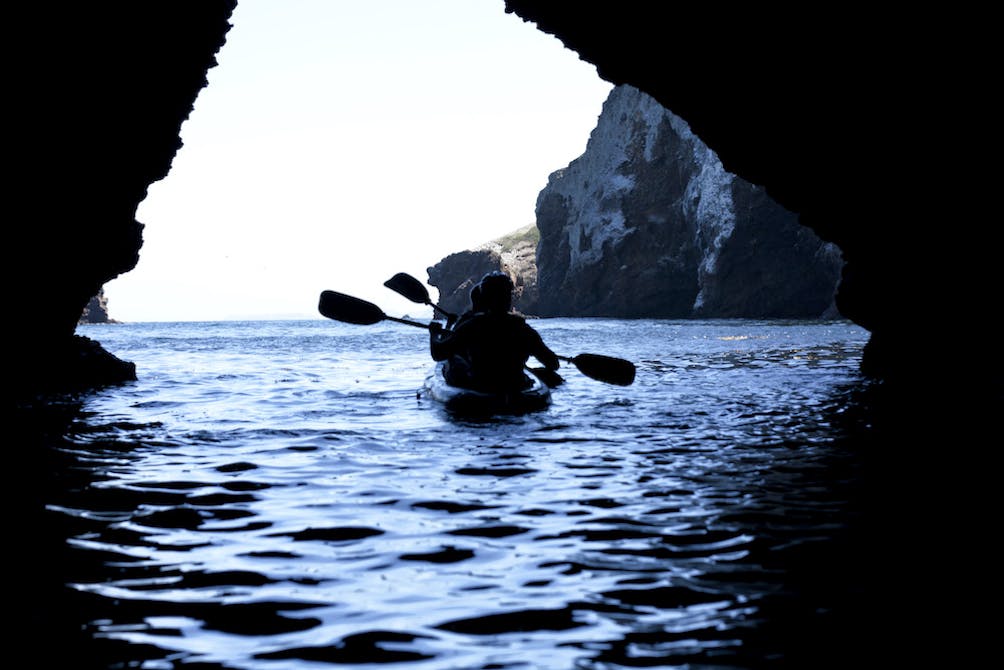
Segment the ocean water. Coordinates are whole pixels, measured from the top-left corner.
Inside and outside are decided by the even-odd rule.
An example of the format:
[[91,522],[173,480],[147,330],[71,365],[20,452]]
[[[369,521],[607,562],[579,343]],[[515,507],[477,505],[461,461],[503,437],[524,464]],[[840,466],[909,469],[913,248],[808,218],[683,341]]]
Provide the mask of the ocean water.
[[857,368],[868,333],[850,322],[545,319],[531,322],[558,354],[598,353],[630,359],[638,366],[635,384],[626,387],[606,385],[565,364],[550,408],[533,414],[477,420],[453,416],[419,392],[431,367],[425,330],[389,322],[359,327],[325,320],[92,325],[77,330],[138,367],[139,381],[76,398],[73,417],[47,457],[48,482],[35,493],[44,509],[39,523],[37,632],[97,667],[295,670],[356,667],[438,670],[450,668],[820,667],[849,649],[866,596],[860,573],[863,464],[850,409],[863,383]]

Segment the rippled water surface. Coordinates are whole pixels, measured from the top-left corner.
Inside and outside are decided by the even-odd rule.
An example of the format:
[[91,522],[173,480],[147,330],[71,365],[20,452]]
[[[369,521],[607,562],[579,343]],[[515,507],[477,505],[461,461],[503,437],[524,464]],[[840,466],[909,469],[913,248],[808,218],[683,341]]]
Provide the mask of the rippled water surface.
[[621,388],[590,379],[566,363],[550,409],[530,415],[486,420],[458,419],[418,393],[431,366],[425,331],[391,323],[360,327],[321,321],[130,324],[82,327],[78,331],[138,366],[139,382],[89,395],[62,448],[67,482],[45,500],[54,528],[64,532],[67,596],[96,655],[111,667],[206,667],[299,670],[373,664],[411,670],[461,668],[771,667],[825,647],[857,585],[847,564],[860,501],[859,466],[838,425],[847,390],[859,382],[857,368],[866,332],[846,322],[663,321],[551,319],[532,322],[558,354],[599,353],[627,358],[639,366],[635,384]]

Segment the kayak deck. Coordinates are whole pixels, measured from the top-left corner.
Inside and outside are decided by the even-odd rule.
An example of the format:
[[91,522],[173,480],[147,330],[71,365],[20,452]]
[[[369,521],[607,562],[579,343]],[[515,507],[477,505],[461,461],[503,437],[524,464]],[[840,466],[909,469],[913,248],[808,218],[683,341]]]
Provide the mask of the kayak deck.
[[528,374],[531,384],[526,390],[507,392],[486,392],[452,386],[447,383],[443,375],[444,364],[440,361],[426,378],[424,389],[426,395],[441,403],[450,411],[463,414],[474,415],[522,414],[542,410],[549,406],[551,399],[550,388],[539,379]]

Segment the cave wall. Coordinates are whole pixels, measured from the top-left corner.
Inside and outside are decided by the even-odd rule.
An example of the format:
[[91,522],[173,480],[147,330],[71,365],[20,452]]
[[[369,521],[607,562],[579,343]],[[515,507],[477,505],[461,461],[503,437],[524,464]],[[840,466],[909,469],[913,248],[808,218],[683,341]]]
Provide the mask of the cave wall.
[[[165,177],[181,144],[179,135],[227,33],[236,0],[147,0],[125,3],[13,3],[5,12],[10,33],[7,91],[12,172],[8,206],[15,214],[6,225],[15,263],[8,263],[12,314],[18,323],[13,342],[16,352],[11,381],[15,387],[44,385],[89,370],[73,370],[67,363],[76,351],[93,353],[95,348],[74,333],[80,313],[106,282],[135,267],[142,242],[142,226],[134,216],[150,184]],[[125,363],[109,374],[129,378],[132,368]]]
[[759,186],[822,238],[839,246],[846,262],[836,298],[840,313],[871,331],[862,366],[864,372],[884,379],[989,381],[996,385],[1003,376],[1001,357],[979,355],[978,369],[965,359],[979,344],[972,338],[1001,308],[1002,275],[994,271],[1001,239],[995,204],[995,176],[976,166],[996,161],[999,145],[993,103],[994,22],[986,12],[912,8],[909,13],[880,8],[780,9],[753,5],[724,8],[708,3],[576,3],[561,1],[505,0],[506,9],[562,41],[614,85],[629,84],[647,93],[680,117],[718,155],[727,170]]

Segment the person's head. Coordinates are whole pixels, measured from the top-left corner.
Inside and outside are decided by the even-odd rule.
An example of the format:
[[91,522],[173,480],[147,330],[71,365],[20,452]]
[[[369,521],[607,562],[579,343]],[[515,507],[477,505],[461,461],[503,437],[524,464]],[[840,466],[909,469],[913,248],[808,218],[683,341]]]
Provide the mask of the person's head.
[[482,304],[480,283],[476,283],[472,288],[469,295],[471,307],[471,310],[476,312],[481,311],[484,309]]
[[505,272],[495,271],[487,274],[482,278],[479,284],[479,297],[480,309],[487,311],[508,313],[512,306],[512,293],[514,286],[511,279]]

